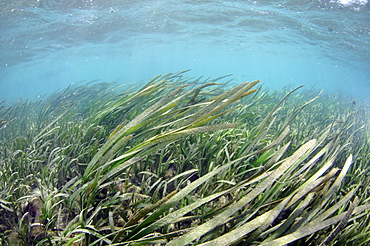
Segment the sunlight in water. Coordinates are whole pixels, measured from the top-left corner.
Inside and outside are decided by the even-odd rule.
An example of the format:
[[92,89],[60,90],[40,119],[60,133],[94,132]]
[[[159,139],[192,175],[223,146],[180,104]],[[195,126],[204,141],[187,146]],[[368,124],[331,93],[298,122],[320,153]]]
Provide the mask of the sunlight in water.
[[368,2],[368,0],[336,0],[338,1],[333,0],[333,1],[330,2],[337,2],[341,4],[346,5],[346,6],[355,4],[362,5],[366,5]]

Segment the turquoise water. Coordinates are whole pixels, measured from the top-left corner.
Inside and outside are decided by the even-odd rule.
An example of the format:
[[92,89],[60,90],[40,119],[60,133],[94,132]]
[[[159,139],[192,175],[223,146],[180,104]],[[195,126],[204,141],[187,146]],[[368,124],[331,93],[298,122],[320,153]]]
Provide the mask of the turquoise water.
[[210,76],[215,77],[233,73],[236,82],[260,79],[264,87],[278,89],[287,85],[302,85],[328,91],[337,91],[359,100],[370,102],[370,4],[365,0],[349,0],[233,1],[152,1],[68,0],[60,1],[27,0],[4,1],[0,2],[0,101],[12,102],[20,98],[33,99],[47,95],[74,83],[98,79],[102,81],[117,81],[121,84],[143,83],[158,75],[190,69],[189,76]]

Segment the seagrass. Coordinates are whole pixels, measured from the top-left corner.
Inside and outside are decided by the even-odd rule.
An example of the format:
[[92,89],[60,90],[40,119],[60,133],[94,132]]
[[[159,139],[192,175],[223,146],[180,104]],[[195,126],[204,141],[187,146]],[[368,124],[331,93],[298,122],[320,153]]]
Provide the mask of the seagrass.
[[289,243],[309,245],[366,245],[369,241],[370,208],[369,201],[369,111],[366,105],[356,104],[335,94],[304,90],[300,87],[270,92],[258,86],[259,81],[232,84],[229,75],[207,79],[186,77],[186,71],[156,77],[140,88],[107,83],[93,82],[71,86],[47,98],[34,101],[20,101],[12,105],[0,104],[0,244],[5,245],[267,245],[283,245]]

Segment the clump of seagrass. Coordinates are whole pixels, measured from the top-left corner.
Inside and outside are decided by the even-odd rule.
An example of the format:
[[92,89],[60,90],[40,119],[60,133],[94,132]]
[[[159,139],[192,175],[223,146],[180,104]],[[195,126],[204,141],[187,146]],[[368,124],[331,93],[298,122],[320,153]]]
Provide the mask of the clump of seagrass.
[[5,245],[19,244],[28,245],[228,245],[284,245],[293,242],[308,245],[328,245],[332,244],[361,245],[368,243],[369,180],[368,169],[369,137],[369,112],[351,103],[323,93],[306,92],[299,94],[300,88],[271,92],[253,89],[259,81],[242,83],[230,89],[220,82],[228,76],[206,80],[187,78],[184,72],[156,77],[138,91],[120,87],[113,84],[99,83],[71,87],[43,101],[17,103],[9,107],[0,106],[0,180],[0,244]]

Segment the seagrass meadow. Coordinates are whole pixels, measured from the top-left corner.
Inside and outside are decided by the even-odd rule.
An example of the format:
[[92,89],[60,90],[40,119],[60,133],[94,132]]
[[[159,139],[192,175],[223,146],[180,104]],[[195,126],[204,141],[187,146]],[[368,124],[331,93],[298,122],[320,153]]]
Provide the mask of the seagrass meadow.
[[47,98],[33,101],[22,100],[10,105],[0,103],[0,245],[222,245],[370,245],[370,117],[368,108],[340,95],[301,88],[287,88],[277,91],[269,91],[262,88],[257,81],[237,84],[228,76],[217,78],[189,78],[184,71],[157,77],[141,88],[132,88],[111,83],[93,82],[83,85],[74,85]]

